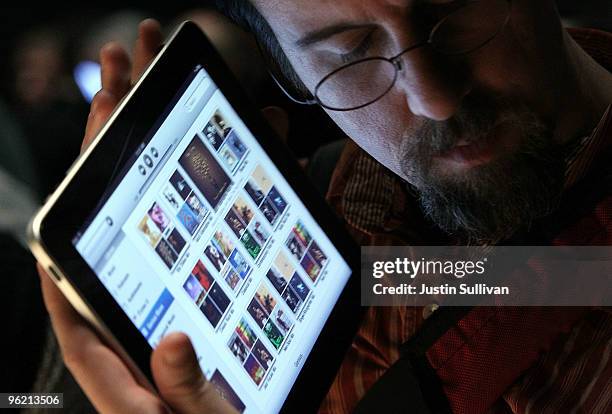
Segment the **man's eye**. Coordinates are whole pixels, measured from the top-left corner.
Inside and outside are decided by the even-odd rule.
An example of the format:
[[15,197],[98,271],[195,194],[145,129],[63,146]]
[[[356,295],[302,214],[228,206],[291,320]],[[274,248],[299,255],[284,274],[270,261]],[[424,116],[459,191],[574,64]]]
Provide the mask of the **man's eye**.
[[348,53],[340,54],[340,56],[342,63],[346,64],[366,57],[368,51],[372,45],[373,31],[371,31],[361,42],[357,47]]

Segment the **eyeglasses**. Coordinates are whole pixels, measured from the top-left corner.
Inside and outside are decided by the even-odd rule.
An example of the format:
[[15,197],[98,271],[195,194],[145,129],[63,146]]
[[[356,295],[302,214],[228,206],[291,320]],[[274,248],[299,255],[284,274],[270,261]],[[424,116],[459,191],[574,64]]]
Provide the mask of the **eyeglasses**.
[[436,23],[431,30],[427,40],[408,47],[392,57],[367,57],[341,66],[322,78],[314,88],[314,96],[299,98],[288,92],[288,88],[284,87],[276,75],[272,74],[273,79],[284,93],[295,103],[307,105],[319,105],[331,111],[349,111],[359,109],[378,101],[392,89],[403,68],[401,57],[407,53],[428,45],[437,52],[446,55],[459,55],[471,53],[483,47],[495,38],[509,22],[511,13],[511,0],[457,0],[451,4],[457,7]]

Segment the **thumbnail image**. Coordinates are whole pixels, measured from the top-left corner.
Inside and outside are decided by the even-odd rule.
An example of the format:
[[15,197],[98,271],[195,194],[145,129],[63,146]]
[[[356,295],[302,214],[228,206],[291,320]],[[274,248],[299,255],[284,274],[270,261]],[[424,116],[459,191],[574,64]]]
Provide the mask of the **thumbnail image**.
[[165,239],[161,239],[157,246],[155,250],[160,257],[170,270],[178,258],[177,254],[170,245]]
[[274,260],[274,264],[276,268],[285,278],[288,282],[291,277],[295,269],[285,254],[281,250]]
[[268,314],[271,314],[273,310],[276,305],[276,299],[272,295],[264,283],[261,283],[258,289],[255,294],[255,297],[263,308]]
[[249,313],[258,325],[262,328],[267,320],[268,316],[257,299],[253,298],[247,308]]
[[185,202],[180,210],[177,214],[177,219],[192,236],[194,234],[200,222],[199,218],[196,215],[190,208],[188,204]]
[[218,109],[213,115],[205,127],[203,132],[207,139],[216,152],[220,148],[223,142],[228,136],[232,130],[231,126],[224,117]]
[[212,301],[209,296],[207,296],[200,307],[201,311],[209,321],[214,328],[216,328],[221,318],[222,313]]
[[243,280],[248,274],[250,270],[250,267],[244,257],[240,253],[236,248],[230,256],[229,260],[234,269]]
[[191,274],[190,274],[183,285],[184,289],[194,302],[197,302],[204,290],[196,278]]
[[323,252],[315,241],[312,241],[312,242],[308,250],[309,255],[314,259],[316,263],[320,265],[322,267],[324,267],[327,262],[327,257]]
[[282,296],[282,297],[285,302],[293,313],[297,313],[302,303],[302,301],[294,291],[290,288],[287,288]]
[[271,200],[273,205],[275,206],[278,211],[278,212],[282,214],[287,206],[287,204],[283,197],[280,194],[275,186],[274,185],[268,194],[267,198]]
[[250,222],[254,215],[253,211],[247,203],[242,197],[238,197],[235,201],[232,208],[237,216],[244,224],[246,227]]
[[185,200],[191,192],[191,187],[187,183],[183,176],[176,170],[170,178],[170,183],[178,193],[183,200]]
[[260,364],[253,355],[250,355],[244,365],[244,367],[253,381],[254,381],[256,385],[260,385],[261,382],[266,372]]
[[236,237],[240,238],[246,229],[246,227],[242,220],[238,217],[237,212],[234,208],[231,208],[226,215],[225,220],[228,225],[232,230],[236,236]]
[[179,256],[186,244],[185,240],[184,239],[181,235],[178,229],[174,228],[170,234],[168,235],[167,239],[166,239]]
[[196,136],[191,142],[185,151],[180,157],[179,162],[211,206],[215,210],[224,194],[231,184],[230,178],[208,150],[200,139]]
[[245,248],[249,254],[255,260],[261,251],[261,247],[247,229],[244,233],[241,239],[240,239]]
[[228,271],[225,273],[227,273],[224,278],[226,282],[232,291],[236,289],[236,288],[240,283],[242,279],[240,277],[231,267],[228,267]]
[[290,280],[289,284],[302,301],[305,301],[310,291],[310,290],[300,276],[296,272]]
[[217,245],[225,257],[229,257],[231,253],[234,249],[234,245],[228,236],[221,231],[217,230],[214,235],[214,239],[217,243]]
[[264,199],[265,198],[265,194],[263,192],[252,179],[249,179],[246,184],[245,183],[244,189],[249,195],[256,205],[259,206]]
[[228,297],[222,289],[219,283],[214,283],[208,293],[207,299],[212,299],[222,314],[226,311],[229,306],[231,302]]
[[272,355],[263,344],[260,339],[258,339],[252,351],[252,355],[254,355],[259,362],[266,371],[270,368],[274,360]]
[[294,225],[293,231],[296,235],[298,239],[302,244],[303,246],[308,247],[309,244],[312,238],[306,229],[301,221],[298,221],[295,226]]
[[201,222],[205,218],[207,213],[208,213],[208,209],[204,205],[204,204],[198,197],[195,193],[192,193],[187,199],[186,201],[192,211],[197,217]]
[[291,232],[287,240],[286,245],[289,250],[293,256],[295,256],[298,261],[300,261],[304,254],[306,248],[303,246],[294,232]]
[[179,209],[183,201],[180,196],[172,185],[166,185],[162,192],[164,198],[171,207],[175,214]]
[[239,161],[236,157],[234,153],[226,146],[224,146],[219,153],[219,156],[221,160],[226,167],[230,172],[234,172],[234,171],[237,166]]
[[269,319],[263,329],[266,336],[270,341],[274,347],[278,350],[282,344],[284,337],[274,323]]
[[321,270],[321,266],[314,261],[311,256],[307,253],[302,259],[301,264],[304,269],[314,283],[318,277]]
[[279,214],[273,206],[269,198],[266,198],[259,208],[262,213],[268,222],[272,225],[274,225],[279,215]]
[[236,333],[233,333],[228,344],[228,347],[234,356],[239,360],[241,364],[245,361],[249,353],[249,351],[240,338]]
[[191,272],[193,274],[205,291],[208,291],[214,281],[213,277],[200,260],[199,259],[194,267]]
[[251,175],[251,178],[253,182],[264,194],[268,194],[273,184],[271,179],[267,175],[264,169],[259,164],[255,169]]
[[240,337],[249,350],[253,347],[254,344],[257,339],[257,337],[244,318],[242,318],[238,324],[235,329],[236,334]]
[[239,160],[241,160],[247,151],[247,148],[239,137],[235,130],[233,130],[227,135],[227,140],[225,144],[230,148],[237,158]]
[[145,215],[138,225],[138,228],[145,239],[151,246],[151,247],[155,248],[161,237],[161,233],[158,228],[149,215]]
[[220,272],[226,260],[225,258],[217,246],[214,240],[205,248],[205,254],[216,269]]
[[215,387],[217,391],[223,399],[227,401],[240,413],[244,412],[246,406],[240,399],[236,393],[227,381],[219,371],[215,369],[215,371],[210,379],[210,381]]
[[249,227],[249,231],[253,234],[258,242],[262,245],[264,245],[270,236],[270,232],[266,226],[260,218],[256,217],[252,222]]
[[170,220],[159,204],[156,201],[149,210],[148,214],[151,218],[153,222],[159,229],[162,233],[168,226],[170,224]]
[[207,127],[210,126],[215,129],[216,133],[221,137],[221,141],[224,141],[232,131],[232,126],[227,121],[221,112],[221,111],[217,110],[213,115],[208,122]]
[[216,151],[220,148],[225,138],[219,130],[215,126],[212,122],[209,122],[202,131],[207,140]]
[[231,125],[227,120],[225,116],[222,114],[220,110],[216,110],[209,122],[215,126],[221,135],[225,138],[229,136],[233,129]]
[[271,317],[271,319],[278,328],[283,335],[286,336],[293,324],[292,319],[284,312],[280,306],[276,308]]
[[272,266],[267,273],[267,278],[278,292],[281,295],[288,284],[286,279]]

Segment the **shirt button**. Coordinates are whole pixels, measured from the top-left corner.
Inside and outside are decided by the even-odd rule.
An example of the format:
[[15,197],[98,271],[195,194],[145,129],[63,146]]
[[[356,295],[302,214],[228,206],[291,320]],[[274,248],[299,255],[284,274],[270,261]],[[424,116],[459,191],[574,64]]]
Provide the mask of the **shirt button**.
[[423,309],[422,314],[422,315],[424,319],[428,319],[439,307],[439,305],[435,303],[434,303],[426,305]]

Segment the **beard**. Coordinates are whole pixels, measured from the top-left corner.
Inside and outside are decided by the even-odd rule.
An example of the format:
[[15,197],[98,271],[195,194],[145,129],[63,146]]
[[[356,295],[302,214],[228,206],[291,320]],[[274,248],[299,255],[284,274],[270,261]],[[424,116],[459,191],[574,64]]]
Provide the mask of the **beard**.
[[[524,105],[498,98],[492,99],[480,95],[466,97],[455,117],[445,121],[434,121],[427,119],[405,132],[400,153],[402,170],[419,194],[419,200],[425,215],[443,230],[469,244],[494,244],[509,238],[520,229],[529,227],[534,220],[551,212],[557,205],[564,185],[565,167],[564,154],[559,144],[554,142],[552,130]],[[521,134],[519,148],[487,163],[470,168],[463,173],[450,174],[434,162],[435,157],[449,151],[461,140],[471,144],[486,139],[495,139],[494,127],[502,123],[511,123]]]

